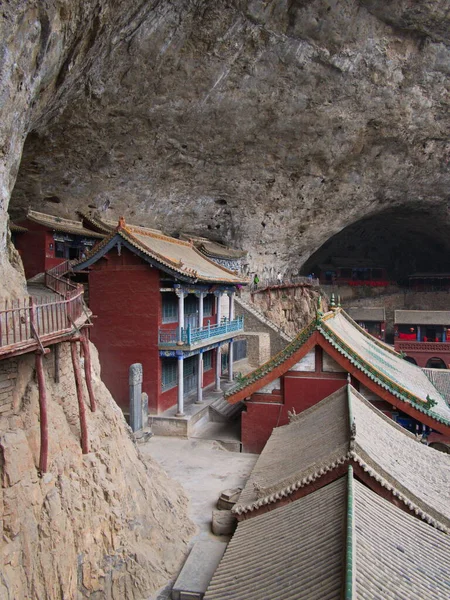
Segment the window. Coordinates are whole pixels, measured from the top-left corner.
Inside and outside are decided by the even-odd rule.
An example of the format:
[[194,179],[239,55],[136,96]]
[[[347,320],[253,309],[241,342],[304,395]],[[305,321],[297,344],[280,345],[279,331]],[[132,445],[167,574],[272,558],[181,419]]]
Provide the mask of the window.
[[162,323],[174,323],[178,322],[178,302],[177,298],[174,294],[162,293]]
[[60,258],[65,258],[65,246],[63,242],[57,242],[59,241],[55,242],[55,257]]
[[212,369],[212,351],[208,351],[204,353],[203,354],[203,371],[205,372]]
[[184,304],[184,311],[186,315],[190,315],[195,314],[198,312],[198,300],[195,295],[190,294],[186,296]]
[[174,387],[177,385],[177,359],[163,359],[162,364],[162,391],[165,391]]
[[209,294],[204,298],[203,305],[203,313],[205,317],[213,315],[214,297],[213,295]]

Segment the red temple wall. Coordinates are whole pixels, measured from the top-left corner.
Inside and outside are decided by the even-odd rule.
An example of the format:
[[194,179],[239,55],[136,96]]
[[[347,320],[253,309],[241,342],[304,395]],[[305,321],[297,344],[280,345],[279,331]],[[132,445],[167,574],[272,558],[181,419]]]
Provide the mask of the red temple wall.
[[[403,350],[406,356],[413,358],[416,362],[418,366],[422,367],[426,367],[428,360],[432,358],[440,358],[446,364],[446,368],[450,368],[450,342],[449,345],[448,352],[440,350],[435,351],[431,350],[423,351],[409,350]],[[443,344],[440,341],[439,344]],[[420,344],[421,342],[416,343]]]
[[129,407],[128,373],[130,365],[137,362],[143,365],[143,391],[149,395],[149,411],[156,412],[161,381],[161,368],[158,350],[158,326],[161,320],[160,283],[158,270],[151,267],[126,249],[122,250],[120,257],[115,249],[105,257],[99,260],[93,267],[89,275],[90,307],[96,317],[91,338],[98,348],[102,370],[102,378],[120,407],[128,413]]

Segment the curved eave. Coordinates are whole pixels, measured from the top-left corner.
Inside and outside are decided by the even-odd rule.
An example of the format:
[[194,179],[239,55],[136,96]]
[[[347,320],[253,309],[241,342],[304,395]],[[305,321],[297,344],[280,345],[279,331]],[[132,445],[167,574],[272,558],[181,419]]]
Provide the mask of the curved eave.
[[180,273],[177,269],[173,269],[144,252],[139,249],[118,232],[116,232],[114,236],[101,247],[94,248],[84,261],[82,260],[72,265],[73,271],[79,271],[88,268],[94,264],[112,249],[120,243],[122,247],[126,248],[134,254],[138,256],[151,265],[182,281],[190,283],[197,281],[196,277],[190,277],[184,274]]
[[303,354],[315,343],[314,339],[310,341],[307,347],[305,346],[313,335],[316,329],[316,321],[311,321],[298,335],[295,339],[286,346],[283,350],[257,369],[249,374],[238,386],[230,390],[225,394],[225,398],[230,404],[234,404],[250,396],[257,391],[263,386],[272,382],[283,374],[300,359]]
[[354,355],[346,349],[347,345],[338,338],[335,333],[327,329],[323,322],[318,327],[319,331],[328,342],[353,365],[365,375],[383,389],[387,391],[393,396],[401,401],[401,402],[411,406],[416,410],[426,415],[438,423],[441,423],[447,427],[450,427],[450,422],[425,406],[424,401],[407,390],[402,388],[397,384],[371,366],[355,353]]

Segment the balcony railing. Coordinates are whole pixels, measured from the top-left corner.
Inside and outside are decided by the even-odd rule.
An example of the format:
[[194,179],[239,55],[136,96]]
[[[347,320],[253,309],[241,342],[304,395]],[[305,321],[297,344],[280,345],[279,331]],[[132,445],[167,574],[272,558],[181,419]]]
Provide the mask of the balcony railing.
[[[182,328],[181,335],[181,340],[183,345],[195,345],[207,340],[231,333],[242,331],[244,327],[243,315],[231,321],[225,319],[219,324],[209,325],[202,327],[192,327]],[[173,330],[167,330],[159,329],[159,345],[177,345],[178,341],[178,333],[177,329]]]
[[450,342],[424,342],[415,340],[411,341],[405,340],[396,340],[394,346],[396,351],[409,351],[428,352],[432,353],[441,352],[450,352]]

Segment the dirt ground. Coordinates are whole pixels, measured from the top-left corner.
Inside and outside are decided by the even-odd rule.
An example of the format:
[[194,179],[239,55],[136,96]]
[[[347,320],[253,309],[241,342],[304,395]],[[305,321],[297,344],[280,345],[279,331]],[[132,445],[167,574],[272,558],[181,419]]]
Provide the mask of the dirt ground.
[[[231,452],[223,449],[219,442],[208,440],[154,436],[146,443],[139,446],[144,459],[149,456],[158,461],[169,476],[181,483],[190,500],[189,515],[198,527],[197,535],[192,539],[192,543],[200,539],[214,539],[224,541],[229,541],[226,537],[215,537],[211,531],[211,515],[220,494],[223,490],[244,485],[259,455]],[[171,583],[154,598],[148,600],[164,600],[170,597]]]

